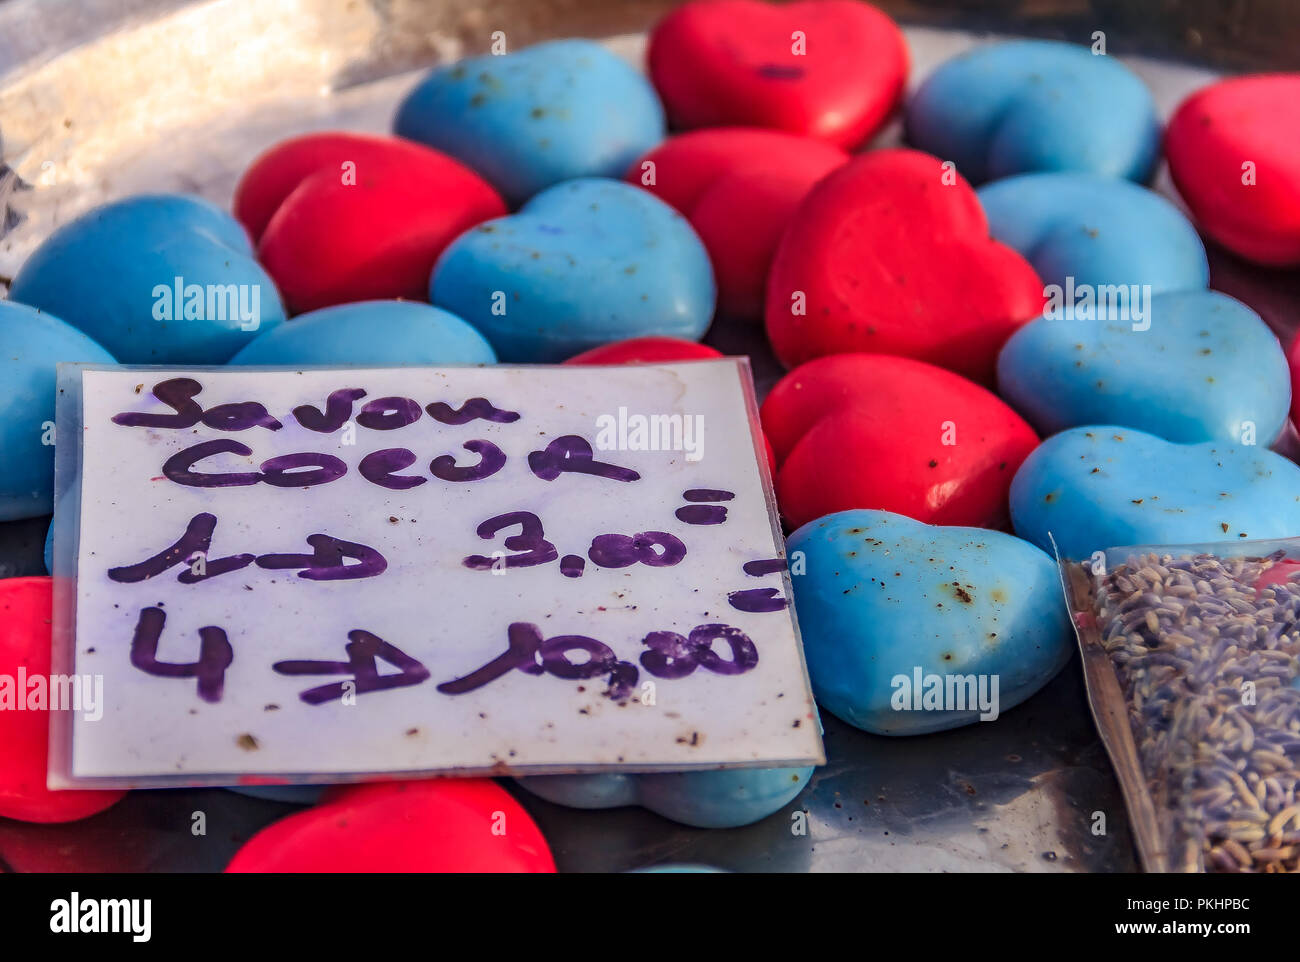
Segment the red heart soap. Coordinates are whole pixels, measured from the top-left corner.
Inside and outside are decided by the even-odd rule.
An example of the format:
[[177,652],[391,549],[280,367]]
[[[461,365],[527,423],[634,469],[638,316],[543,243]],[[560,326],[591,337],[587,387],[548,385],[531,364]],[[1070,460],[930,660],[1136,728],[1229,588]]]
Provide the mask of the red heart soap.
[[613,342],[590,349],[565,360],[564,364],[585,365],[651,364],[690,360],[718,358],[724,356],[713,348],[697,342],[671,337],[652,336]]
[[840,354],[811,361],[790,372],[774,387],[761,408],[761,418],[779,463],[775,486],[782,515],[792,528],[830,513],[854,508],[885,509],[931,524],[998,527],[1006,524],[1008,488],[1018,467],[1039,442],[1030,425],[991,392],[951,372],[915,360],[887,355]]
[[665,105],[671,126],[680,129],[721,126],[763,127],[812,136],[847,148],[860,144],[884,122],[901,98],[908,69],[908,52],[900,29],[889,17],[872,6],[852,0],[814,0],[778,6],[748,0],[713,0],[683,4],[660,21],[651,34],[647,56],[650,76]]
[[[568,359],[562,363],[579,365],[650,364],[678,361],[719,358],[723,356],[720,352],[706,345],[682,339],[667,337],[645,337],[626,340],[596,347]],[[765,436],[763,442],[769,470],[775,477],[776,466],[772,446]]]
[[1216,241],[1241,256],[1266,266],[1300,265],[1300,73],[1245,76],[1224,80],[1197,91],[1182,103],[1171,118],[1166,134],[1165,149],[1172,178],[1199,226]]
[[837,147],[809,138],[775,131],[747,128],[718,128],[677,135],[641,158],[629,171],[627,179],[650,190],[687,217],[709,251],[718,288],[718,311],[726,317],[761,318],[767,277],[772,257],[793,213],[815,183],[846,162],[849,156]]
[[1287,584],[1293,576],[1300,572],[1300,561],[1292,559],[1283,559],[1275,564],[1255,581],[1252,587],[1258,590],[1274,585]]
[[[0,693],[0,817],[40,823],[66,822],[84,818],[109,808],[124,796],[124,791],[49,790],[46,786],[48,764],[49,712],[34,705],[35,689],[30,685],[32,678],[44,678],[47,694],[51,663],[52,578],[48,577],[26,577],[0,580],[0,674],[11,687],[12,704]],[[17,679],[21,668],[27,680],[20,691]]]
[[849,157],[844,151],[811,138],[758,128],[725,127],[690,132],[671,137],[632,164],[626,175],[627,181],[639,184],[682,213],[688,215],[708,190],[720,177],[741,169],[773,165],[764,154],[772,154],[776,164],[823,165],[829,170]]
[[324,132],[296,137],[277,144],[259,156],[244,174],[236,187],[232,205],[234,215],[244,226],[254,241],[259,241],[269,222],[285,199],[308,177],[328,168],[338,173],[342,182],[343,163],[352,162],[360,170],[363,165],[404,156],[419,164],[433,151],[416,143],[398,138],[364,135],[345,132]]
[[1040,313],[1045,303],[1043,284],[1029,263],[1014,250],[990,238],[986,219],[974,190],[953,170],[928,154],[902,149],[877,151],[857,157],[819,182],[796,211],[780,243],[771,268],[766,303],[766,330],[778,359],[790,367],[827,354],[858,352],[895,354],[924,360],[991,385],[998,351],[1014,330]]
[[1292,382],[1292,403],[1291,414],[1293,422],[1300,428],[1300,336],[1297,336],[1289,351],[1289,360]]
[[451,778],[367,783],[330,790],[319,805],[276,822],[256,834],[236,854],[226,869],[233,873],[267,872],[358,873],[393,872],[555,872],[554,862],[543,835],[527,813],[508,793],[492,780]]
[[258,158],[244,175],[236,189],[233,211],[257,243],[257,255],[280,289],[291,312],[299,313],[345,302],[395,298],[427,301],[429,278],[438,255],[454,238],[480,222],[506,213],[504,202],[489,184],[464,165],[432,149],[402,139],[325,132],[284,141]]

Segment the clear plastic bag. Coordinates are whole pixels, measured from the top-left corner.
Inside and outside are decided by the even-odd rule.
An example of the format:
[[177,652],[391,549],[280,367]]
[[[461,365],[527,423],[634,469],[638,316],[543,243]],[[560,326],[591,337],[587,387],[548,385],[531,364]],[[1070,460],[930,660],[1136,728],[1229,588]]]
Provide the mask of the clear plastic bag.
[[1120,781],[1142,862],[1146,871],[1300,872],[1300,538],[1281,541],[1114,548],[1083,561],[1063,562],[1067,593],[1079,638],[1093,714]]

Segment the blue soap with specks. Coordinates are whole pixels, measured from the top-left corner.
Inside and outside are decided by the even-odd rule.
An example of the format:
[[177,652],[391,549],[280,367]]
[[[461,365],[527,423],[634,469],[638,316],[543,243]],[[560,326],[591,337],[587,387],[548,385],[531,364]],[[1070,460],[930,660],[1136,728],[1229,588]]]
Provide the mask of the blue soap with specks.
[[1085,47],[1055,41],[1019,40],[980,46],[943,63],[926,78],[908,104],[905,112],[906,139],[921,149],[956,164],[958,171],[973,183],[1034,171],[1079,171],[1146,182],[1159,156],[1162,129],[1153,99],[1142,81],[1121,62]]
[[0,450],[4,458],[4,469],[0,474],[0,522],[47,515],[53,508],[56,394],[56,365],[60,362],[114,364],[114,357],[93,339],[57,317],[13,301],[0,301],[0,384],[5,389],[0,397]]
[[603,809],[637,805],[677,822],[699,828],[728,828],[750,824],[777,812],[798,795],[810,779],[813,768],[737,769],[657,774],[633,774],[549,775],[518,778],[517,783],[539,797],[564,806],[583,809]]
[[327,365],[340,364],[380,366],[494,364],[497,355],[478,331],[459,317],[425,303],[380,300],[337,305],[303,314],[253,340],[228,362],[233,365]]
[[476,57],[434,69],[400,104],[393,128],[398,135],[426,144],[462,161],[492,183],[513,207],[560,181],[589,176],[621,177],[634,160],[658,144],[665,136],[664,111],[653,88],[644,76],[598,43],[571,38],[545,43],[508,54]]
[[1286,426],[1291,397],[1289,369],[1283,348],[1265,322],[1250,308],[1226,295],[1204,289],[1154,294],[1142,312],[1132,312],[1131,318],[1067,317],[1056,311],[1020,328],[1004,345],[997,361],[998,393],[1044,436],[1069,428],[1089,424],[1119,424],[1182,443],[1216,441],[1269,446]]
[[1010,487],[1010,508],[1017,534],[1049,551],[1052,535],[1063,558],[1086,560],[1096,551],[1131,545],[1173,545],[1300,536],[1300,466],[1263,447],[1209,442],[1182,445],[1133,429],[1108,425],[1072,428],[1047,439],[1022,463]]
[[446,249],[433,268],[429,300],[472,323],[487,339],[503,362],[551,363],[609,342],[652,335],[697,340],[706,332],[715,306],[715,284],[708,253],[685,218],[645,190],[614,180],[591,178],[564,182],[537,195],[516,214],[488,221],[466,232]]
[[1080,173],[1034,173],[998,180],[977,191],[987,216],[992,237],[1018,250],[1033,266],[1045,284],[1076,291],[1108,285],[1148,286],[1152,294],[1175,290],[1207,288],[1210,274],[1204,246],[1194,227],[1172,203],[1156,193],[1128,181]]
[[251,340],[284,322],[285,314],[277,288],[256,259],[244,228],[228,214],[204,200],[186,195],[140,195],[98,207],[59,228],[37,248],[19,270],[9,292],[10,299],[53,313],[96,340],[123,364],[223,364]]
[[1068,661],[1075,650],[1055,562],[1039,548],[1011,535],[981,528],[932,526],[887,511],[858,509],[833,513],[799,527],[786,541],[791,563],[795,605],[808,669],[818,704],[851,725],[880,735],[913,735],[949,729],[996,717],[1039,691]]

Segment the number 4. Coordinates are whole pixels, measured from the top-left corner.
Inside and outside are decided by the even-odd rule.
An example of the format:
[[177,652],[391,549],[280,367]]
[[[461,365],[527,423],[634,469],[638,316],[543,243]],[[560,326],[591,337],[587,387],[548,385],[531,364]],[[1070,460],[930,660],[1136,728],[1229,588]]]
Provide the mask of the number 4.
[[157,607],[149,607],[141,610],[131,647],[130,660],[134,667],[150,675],[167,678],[197,678],[197,694],[205,701],[214,703],[220,700],[223,691],[225,672],[233,661],[233,650],[223,629],[213,626],[199,628],[200,650],[198,659],[190,663],[171,663],[158,661],[157,652],[166,617],[162,609]]

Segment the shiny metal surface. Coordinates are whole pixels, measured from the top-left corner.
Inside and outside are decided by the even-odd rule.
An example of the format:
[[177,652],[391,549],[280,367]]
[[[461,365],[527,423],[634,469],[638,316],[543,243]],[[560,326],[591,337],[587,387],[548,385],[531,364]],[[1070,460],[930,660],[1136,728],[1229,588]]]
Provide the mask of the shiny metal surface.
[[[0,16],[0,155],[14,173],[0,178],[0,257],[0,285],[53,227],[103,200],[141,191],[188,190],[226,205],[238,174],[259,151],[287,135],[329,127],[386,133],[393,107],[424,66],[487,47],[492,30],[501,29],[514,47],[551,35],[612,36],[611,47],[638,62],[644,40],[636,34],[671,4],[660,0],[606,3],[547,0],[496,2],[389,0],[219,0],[182,4],[160,0],[1,0]],[[683,828],[642,810],[575,812],[517,792],[546,833],[562,870],[619,870],[665,862],[703,863],[735,870],[1132,871],[1136,866],[1118,790],[1088,714],[1077,662],[1034,698],[990,724],[906,740],[870,736],[826,717],[828,763],[788,809],[746,829],[710,831]],[[294,808],[216,790],[137,792],[98,817],[65,826],[33,826],[0,819],[0,868],[15,870],[219,871],[245,837]],[[1260,275],[1216,253],[1215,284],[1254,304],[1281,331],[1294,329],[1297,281],[1277,275]],[[46,519],[0,524],[0,576],[40,573]],[[1152,87],[1163,111],[1213,76],[1207,69],[1138,58],[1130,61]],[[726,352],[751,354],[762,393],[781,373],[755,326],[715,326],[708,340]],[[912,26],[913,83],[938,62],[983,38],[975,34]],[[1114,37],[1115,50],[1141,48],[1144,38],[1165,37],[1183,55],[1206,45],[1189,41],[1180,17],[1196,24],[1196,4],[1165,4],[1175,26],[1142,23]],[[967,3],[882,3],[914,21],[983,23],[1030,4],[997,3],[970,14]],[[1123,4],[1056,3],[1062,15],[1027,22],[1033,31],[1087,38],[1086,25],[1104,16],[1124,22]],[[207,812],[209,835],[191,835],[191,814]],[[807,811],[807,835],[796,834],[796,811]],[[878,142],[897,140],[896,124]],[[1258,56],[1289,57],[1271,48]],[[1106,833],[1094,834],[1101,813]]]

